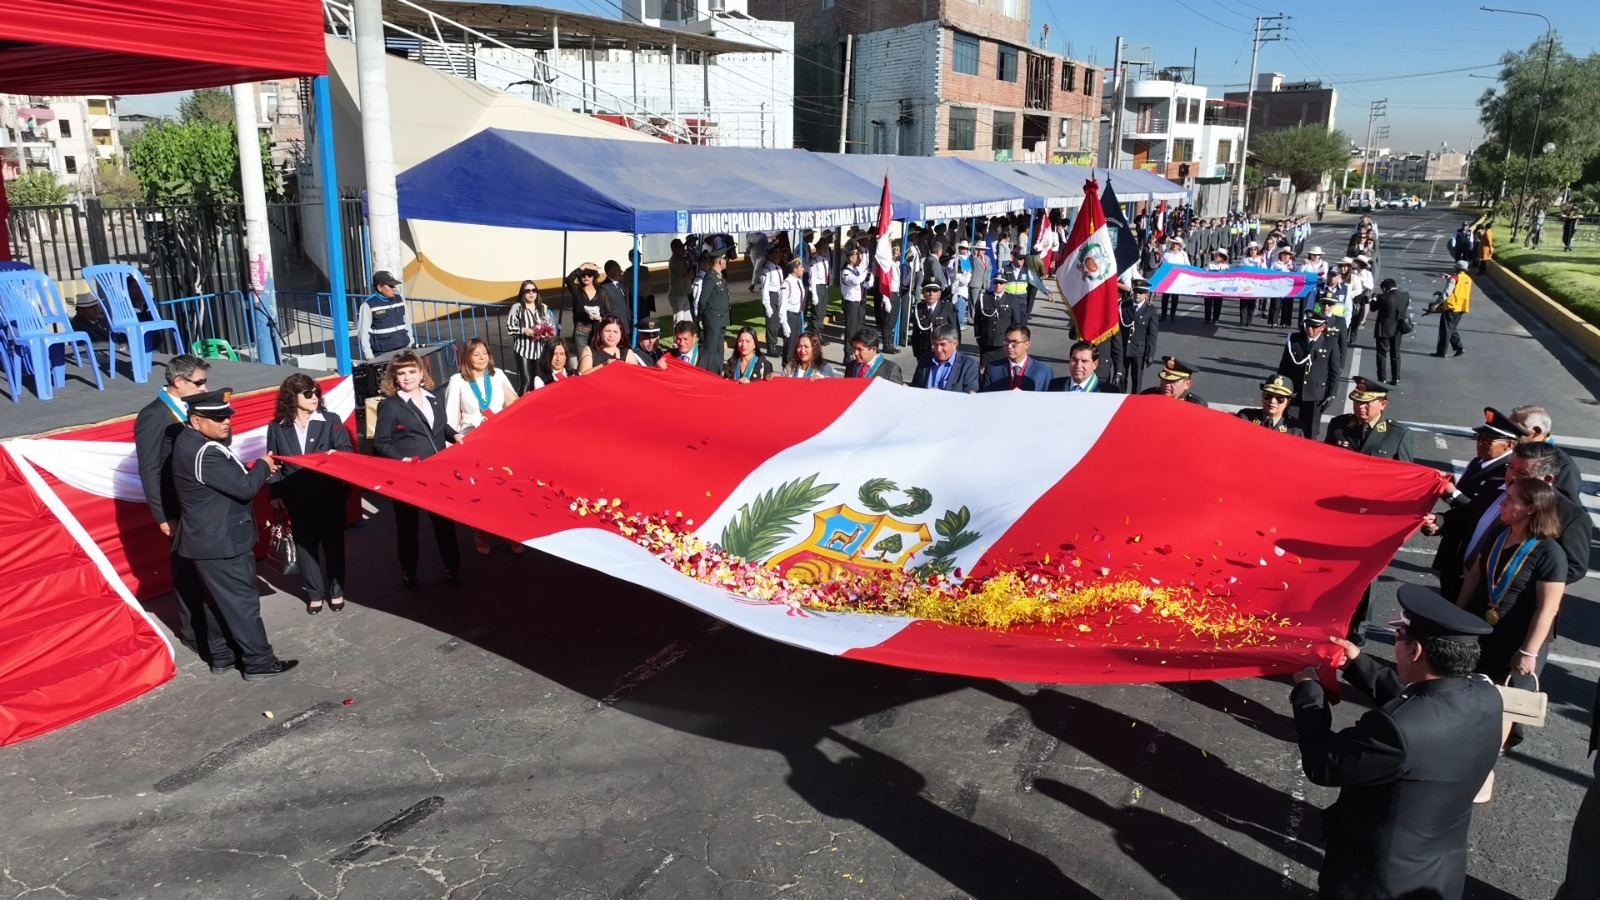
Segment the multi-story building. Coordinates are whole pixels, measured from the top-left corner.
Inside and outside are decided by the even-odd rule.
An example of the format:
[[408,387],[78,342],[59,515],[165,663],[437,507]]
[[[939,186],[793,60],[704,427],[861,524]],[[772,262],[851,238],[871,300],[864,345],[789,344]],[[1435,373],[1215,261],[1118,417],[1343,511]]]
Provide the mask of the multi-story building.
[[[1285,82],[1282,73],[1263,73],[1258,76],[1250,120],[1249,140],[1253,142],[1264,134],[1287,128],[1311,125],[1318,125],[1331,129],[1336,128],[1337,89],[1324,87],[1321,81]],[[1230,91],[1223,96],[1227,106],[1243,111],[1253,94],[1246,91]]]
[[[1178,182],[1225,182],[1235,176],[1244,133],[1243,108],[1228,107],[1224,101],[1209,98],[1205,86],[1189,83],[1168,69],[1153,77],[1129,81],[1123,86],[1116,85],[1114,76],[1108,87],[1110,116],[1103,135],[1102,152],[1108,166],[1142,168]],[[1120,101],[1120,115],[1115,113]]]
[[99,163],[119,157],[123,153],[115,97],[100,95],[87,97],[0,95],[0,172],[7,181],[28,170],[40,169],[52,172],[65,184],[77,190],[92,191]]
[[948,155],[968,158],[1094,163],[1100,113],[1100,68],[1032,45],[1027,0],[768,0],[749,0],[751,11],[760,18],[795,22],[795,133],[797,146],[819,151],[916,155]]

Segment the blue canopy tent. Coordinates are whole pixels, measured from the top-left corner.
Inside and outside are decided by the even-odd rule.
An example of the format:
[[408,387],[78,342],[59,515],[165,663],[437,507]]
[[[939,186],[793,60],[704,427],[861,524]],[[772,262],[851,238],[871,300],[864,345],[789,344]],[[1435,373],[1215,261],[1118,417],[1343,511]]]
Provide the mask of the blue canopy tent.
[[933,221],[993,216],[1022,211],[1026,206],[1027,194],[1012,185],[983,173],[975,174],[965,162],[951,157],[917,157],[876,155],[815,153],[816,157],[881,187],[884,176],[888,176],[892,201],[896,218],[914,221]]
[[874,220],[882,183],[861,179],[804,151],[695,146],[486,129],[405,171],[397,179],[399,210],[403,218],[549,230],[604,231],[640,234],[744,232],[833,227]]
[[962,164],[984,175],[1004,182],[1025,193],[1028,209],[1064,209],[1081,205],[1084,196],[1083,187],[1084,177],[1077,177],[1075,182],[1063,166],[1025,163],[962,160]]

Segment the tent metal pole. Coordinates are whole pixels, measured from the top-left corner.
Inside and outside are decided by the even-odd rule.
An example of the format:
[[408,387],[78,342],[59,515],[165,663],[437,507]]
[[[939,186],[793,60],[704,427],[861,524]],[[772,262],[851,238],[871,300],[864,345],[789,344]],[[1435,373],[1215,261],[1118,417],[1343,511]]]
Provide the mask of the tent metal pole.
[[[891,333],[891,346],[900,346],[901,317],[902,311],[899,306],[906,300],[897,296],[894,300],[894,312]],[[904,271],[906,261],[908,257],[909,241],[908,219],[900,219],[902,234],[902,250],[900,262],[901,271]],[[912,288],[910,284],[902,284],[901,288],[905,298],[909,298]]]
[[329,310],[336,368],[339,374],[348,376],[352,373],[349,316],[347,306],[345,262],[343,251],[341,215],[333,131],[333,118],[328,75],[313,78],[315,117],[315,134],[318,152],[318,181],[324,209],[326,268],[330,286]]
[[639,234],[636,230],[632,235],[633,240],[631,261],[632,277],[632,322],[628,323],[629,330],[633,333],[633,347],[638,347],[638,337],[637,324],[639,320],[639,284],[641,263]]

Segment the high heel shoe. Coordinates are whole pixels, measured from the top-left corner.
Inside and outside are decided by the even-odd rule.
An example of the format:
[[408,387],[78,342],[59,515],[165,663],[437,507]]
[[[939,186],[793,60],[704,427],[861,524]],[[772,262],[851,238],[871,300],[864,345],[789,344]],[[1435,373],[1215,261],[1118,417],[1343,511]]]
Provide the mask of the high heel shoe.
[[336,600],[329,600],[327,605],[330,610],[337,613],[342,611],[346,605],[344,599],[340,598]]
[[1492,769],[1479,791],[1473,799],[1473,804],[1484,804],[1492,801],[1495,781],[1495,774]]
[[307,606],[307,613],[314,616],[320,614],[323,608],[323,601],[310,601]]

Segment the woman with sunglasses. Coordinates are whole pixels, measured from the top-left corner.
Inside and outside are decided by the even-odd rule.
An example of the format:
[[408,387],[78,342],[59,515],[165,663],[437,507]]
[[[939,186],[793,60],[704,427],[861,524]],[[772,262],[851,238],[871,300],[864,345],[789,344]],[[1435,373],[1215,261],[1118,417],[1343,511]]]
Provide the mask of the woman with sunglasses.
[[574,330],[573,337],[574,346],[583,347],[589,342],[596,323],[602,317],[607,300],[600,286],[600,266],[589,261],[580,265],[567,279],[567,286],[573,298]]
[[[344,533],[349,487],[347,483],[292,464],[284,464],[269,486],[273,509],[287,512],[300,571],[307,593],[307,613],[318,615],[325,604],[334,612],[343,611],[346,562]],[[320,386],[308,376],[299,373],[288,376],[279,388],[274,418],[266,428],[267,452],[282,457],[335,452],[355,452],[350,432],[339,418],[326,410]]]
[[739,383],[751,383],[766,380],[772,376],[772,366],[768,360],[756,352],[757,344],[756,332],[751,326],[745,326],[740,329],[735,339],[735,354],[724,365],[721,377]]
[[530,279],[520,285],[518,296],[513,298],[506,320],[507,333],[512,337],[519,383],[522,392],[530,391],[538,368],[538,362],[545,346],[545,340],[557,334],[555,319],[548,306],[542,302],[537,284]]

